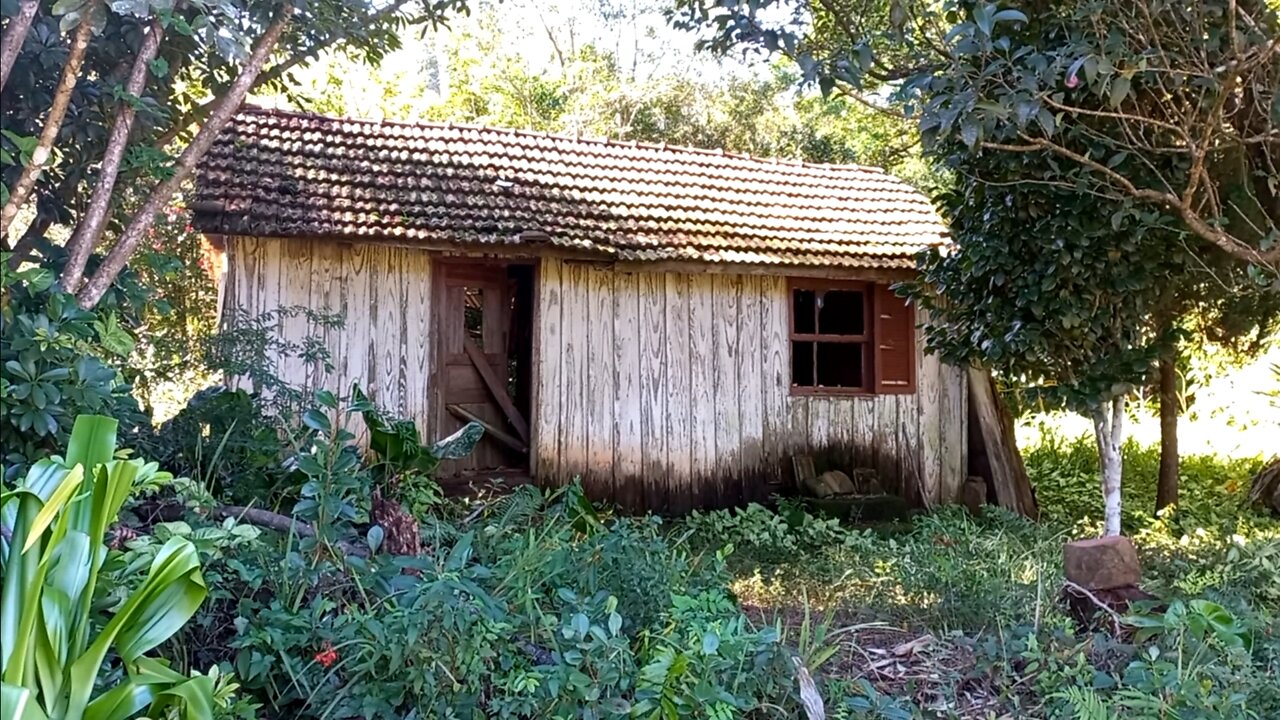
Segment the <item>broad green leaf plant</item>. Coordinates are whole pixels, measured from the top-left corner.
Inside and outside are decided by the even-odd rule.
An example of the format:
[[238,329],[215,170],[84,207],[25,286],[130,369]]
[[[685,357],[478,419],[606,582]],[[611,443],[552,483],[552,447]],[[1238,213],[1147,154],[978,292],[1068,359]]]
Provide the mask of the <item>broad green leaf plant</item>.
[[[0,495],[0,522],[3,526],[0,556],[3,560],[3,598],[0,602],[0,657],[3,661],[1,720],[125,720],[146,712],[151,718],[172,710],[188,720],[212,718],[213,678],[198,674],[188,676],[145,654],[173,636],[194,614],[207,594],[195,546],[178,536],[168,541],[157,554],[144,580],[108,618],[100,617],[91,604],[107,552],[104,537],[134,486],[162,478],[156,464],[116,454],[117,420],[87,415],[76,418],[65,456],[36,461],[23,480]],[[99,673],[113,656],[124,668],[123,678],[113,687],[97,687]]]

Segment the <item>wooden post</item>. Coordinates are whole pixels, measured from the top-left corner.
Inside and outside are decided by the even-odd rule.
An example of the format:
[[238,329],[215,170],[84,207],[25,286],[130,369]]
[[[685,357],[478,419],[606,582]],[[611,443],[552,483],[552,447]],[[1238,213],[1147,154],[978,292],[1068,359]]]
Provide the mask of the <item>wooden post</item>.
[[999,399],[993,379],[988,371],[972,367],[968,370],[970,386],[970,400],[975,410],[980,426],[976,429],[980,432],[990,462],[992,479],[996,492],[998,504],[1032,519],[1038,519],[1039,514],[1022,459],[1016,445],[1012,417]]

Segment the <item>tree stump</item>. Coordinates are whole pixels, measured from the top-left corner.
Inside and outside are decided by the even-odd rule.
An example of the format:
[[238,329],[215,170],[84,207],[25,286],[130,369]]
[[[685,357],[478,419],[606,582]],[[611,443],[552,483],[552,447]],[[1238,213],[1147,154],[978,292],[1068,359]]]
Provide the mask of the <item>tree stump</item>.
[[1126,633],[1120,619],[1135,602],[1154,598],[1140,588],[1141,570],[1136,551],[1130,540],[1123,536],[1110,536],[1067,543],[1064,547],[1064,571],[1066,582],[1062,596],[1068,612],[1081,632],[1093,630],[1107,630],[1117,637]]
[[1280,457],[1275,457],[1255,477],[1249,495],[1250,504],[1264,508],[1273,514],[1280,515]]

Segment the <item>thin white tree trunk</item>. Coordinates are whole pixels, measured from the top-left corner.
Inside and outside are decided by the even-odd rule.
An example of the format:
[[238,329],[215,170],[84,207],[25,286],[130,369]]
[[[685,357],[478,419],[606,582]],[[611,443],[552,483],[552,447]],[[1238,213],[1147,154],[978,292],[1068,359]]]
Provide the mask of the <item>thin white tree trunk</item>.
[[176,161],[172,175],[154,188],[100,266],[77,293],[78,304],[85,309],[94,307],[114,281],[154,223],[156,215],[194,171],[197,163],[210,148],[216,137],[241,106],[253,83],[276,46],[294,11],[292,4],[286,4],[258,40],[239,75],[219,101],[208,119]]
[[1099,453],[1099,461],[1104,502],[1104,536],[1121,535],[1121,485],[1122,473],[1121,450],[1122,443],[1125,399],[1123,395],[1110,400],[1110,408],[1103,404],[1093,409],[1092,416]]

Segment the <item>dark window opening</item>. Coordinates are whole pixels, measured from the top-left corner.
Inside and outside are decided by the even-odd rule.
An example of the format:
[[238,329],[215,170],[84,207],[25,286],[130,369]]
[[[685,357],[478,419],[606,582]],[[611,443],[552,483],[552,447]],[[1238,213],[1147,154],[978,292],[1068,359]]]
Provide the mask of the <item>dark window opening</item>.
[[857,389],[867,387],[864,363],[864,355],[865,343],[816,343],[816,385],[820,387]]
[[467,337],[475,342],[483,349],[484,345],[483,327],[484,321],[483,315],[484,299],[484,293],[483,288],[473,287],[464,287],[464,326]]
[[876,393],[910,393],[915,391],[916,368],[914,309],[887,285],[866,282],[813,279],[793,279],[790,283],[790,344],[792,393],[799,395],[830,395]]
[[818,312],[818,333],[838,335],[864,335],[866,330],[866,318],[865,295],[862,291],[832,290],[822,294]]

